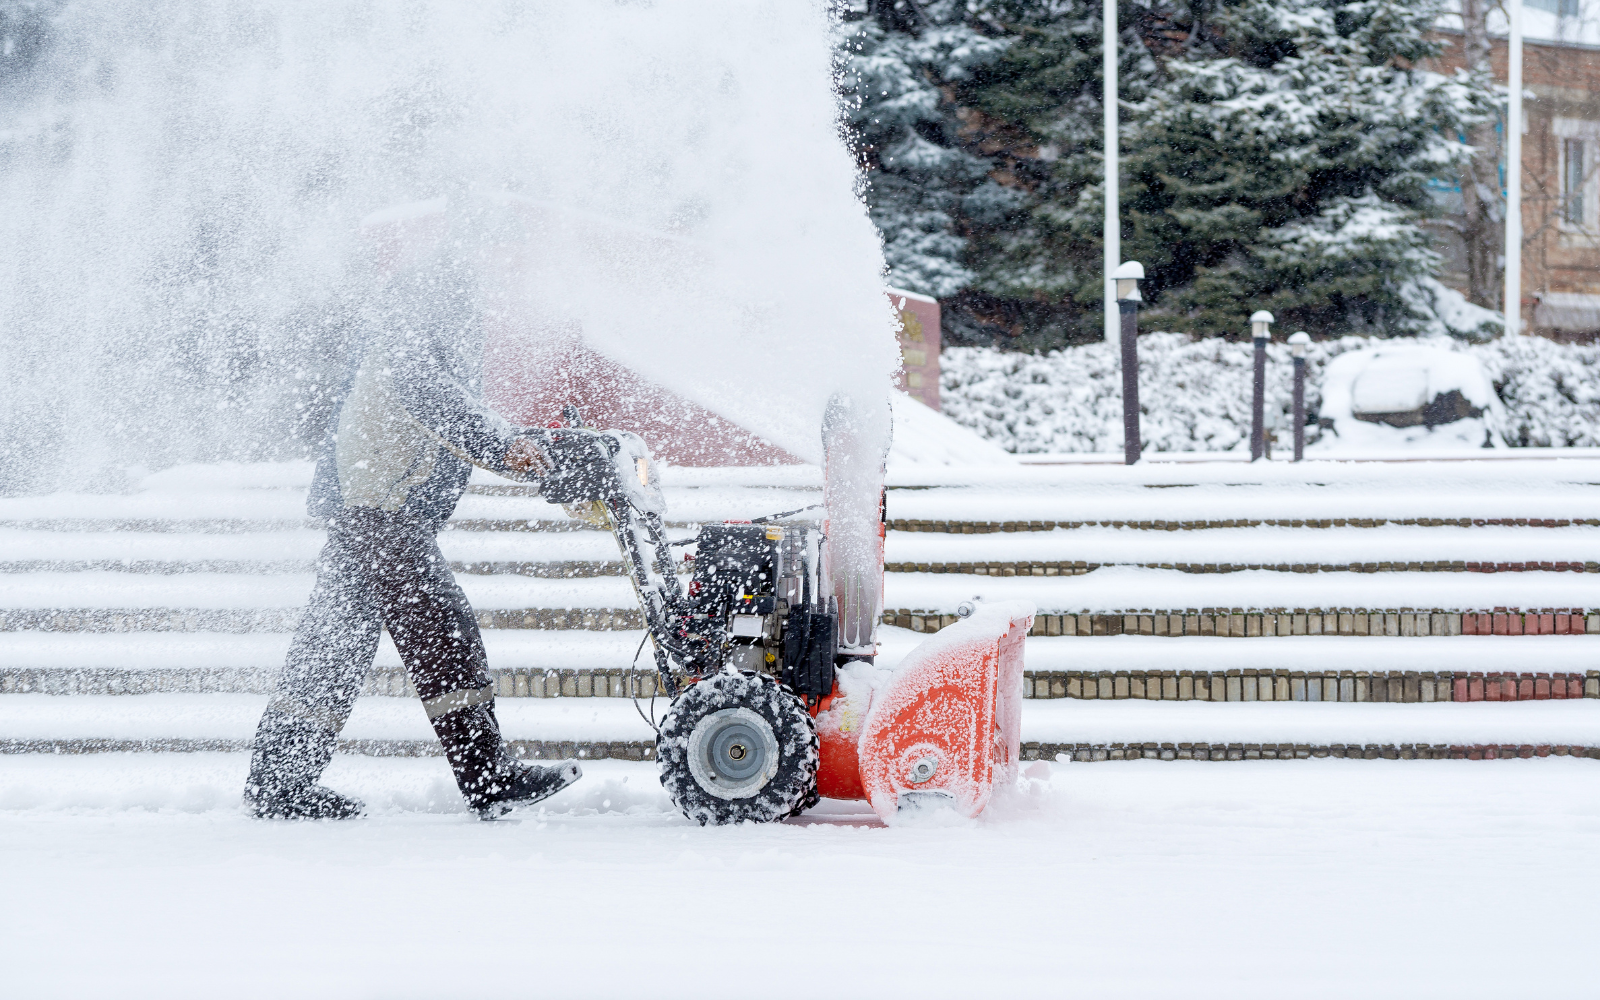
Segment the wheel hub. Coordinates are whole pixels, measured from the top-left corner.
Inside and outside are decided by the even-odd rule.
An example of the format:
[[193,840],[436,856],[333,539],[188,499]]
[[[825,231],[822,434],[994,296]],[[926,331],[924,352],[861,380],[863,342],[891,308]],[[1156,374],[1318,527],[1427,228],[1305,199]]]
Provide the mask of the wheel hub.
[[741,707],[722,710],[708,715],[701,720],[690,735],[688,753],[689,769],[697,784],[709,794],[725,799],[745,798],[755,794],[773,778],[778,769],[779,755],[776,737],[770,724],[753,710]]

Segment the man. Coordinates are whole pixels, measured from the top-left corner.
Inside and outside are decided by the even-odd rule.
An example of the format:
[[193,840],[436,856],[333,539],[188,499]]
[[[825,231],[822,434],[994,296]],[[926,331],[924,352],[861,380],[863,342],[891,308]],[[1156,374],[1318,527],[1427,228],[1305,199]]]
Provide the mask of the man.
[[437,546],[436,533],[454,510],[474,464],[517,480],[536,481],[550,468],[535,432],[519,431],[481,402],[481,312],[471,266],[442,255],[389,283],[365,322],[344,397],[335,410],[307,504],[311,516],[327,518],[328,540],[319,557],[315,587],[295,634],[279,684],[258,726],[244,800],[248,811],[261,818],[347,818],[362,814],[362,803],[317,784],[373,660],[382,627],[389,630],[469,807],[486,819],[544,798],[582,777],[577,763],[530,767],[512,760],[499,731],[483,645],[472,610]]

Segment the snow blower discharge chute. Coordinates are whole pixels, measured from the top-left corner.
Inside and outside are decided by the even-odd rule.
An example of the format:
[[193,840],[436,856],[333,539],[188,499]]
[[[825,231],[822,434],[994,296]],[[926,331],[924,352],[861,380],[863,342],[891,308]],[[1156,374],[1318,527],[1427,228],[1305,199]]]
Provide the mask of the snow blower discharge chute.
[[[553,466],[542,487],[545,499],[613,531],[643,611],[660,681],[672,701],[658,728],[657,761],[662,785],[685,815],[702,824],[772,821],[799,814],[823,797],[864,800],[888,823],[903,810],[939,804],[971,817],[985,808],[995,783],[1014,780],[1019,756],[1024,637],[1032,624],[1033,606],[1019,602],[987,604],[922,643],[892,671],[874,665],[874,645],[840,643],[840,612],[824,556],[833,510],[822,528],[774,515],[753,521],[703,524],[693,542],[668,543],[663,524],[665,505],[648,448],[633,432],[585,430],[575,409],[568,406],[565,427],[541,431]],[[876,517],[876,583],[871,614],[882,604],[882,504]],[[680,581],[677,549],[691,546],[688,586]]]

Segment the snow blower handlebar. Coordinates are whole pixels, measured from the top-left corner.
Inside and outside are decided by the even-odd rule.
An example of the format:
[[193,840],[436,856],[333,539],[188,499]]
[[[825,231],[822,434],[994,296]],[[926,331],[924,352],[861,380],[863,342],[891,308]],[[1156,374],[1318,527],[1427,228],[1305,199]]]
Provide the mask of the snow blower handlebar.
[[623,556],[624,568],[639,598],[662,680],[669,694],[678,690],[673,660],[682,673],[700,678],[730,663],[736,668],[771,673],[813,703],[832,691],[839,615],[819,576],[822,535],[813,527],[769,523],[783,514],[755,521],[704,524],[694,541],[693,572],[687,591],[681,586],[662,520],[665,504],[645,442],[632,432],[582,428],[580,415],[570,406],[565,415],[568,426],[533,431],[551,462],[541,490],[544,498],[613,531]]

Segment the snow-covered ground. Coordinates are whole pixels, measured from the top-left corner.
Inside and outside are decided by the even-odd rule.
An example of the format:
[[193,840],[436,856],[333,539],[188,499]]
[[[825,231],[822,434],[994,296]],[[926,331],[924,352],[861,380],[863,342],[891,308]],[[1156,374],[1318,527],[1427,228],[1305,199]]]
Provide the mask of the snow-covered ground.
[[590,762],[585,780],[516,822],[480,823],[464,815],[443,760],[336,759],[328,782],[367,800],[373,816],[346,824],[253,823],[236,810],[243,754],[8,758],[0,772],[0,857],[6,858],[0,948],[6,995],[33,998],[101,996],[169,998],[535,996],[570,997],[940,997],[1015,996],[1283,998],[1593,996],[1590,929],[1600,875],[1586,860],[1600,831],[1600,768],[1592,760],[1155,762],[1043,765],[975,822],[936,818],[888,829],[858,803],[829,803],[798,820],[767,826],[697,829],[672,810],[647,764]]

